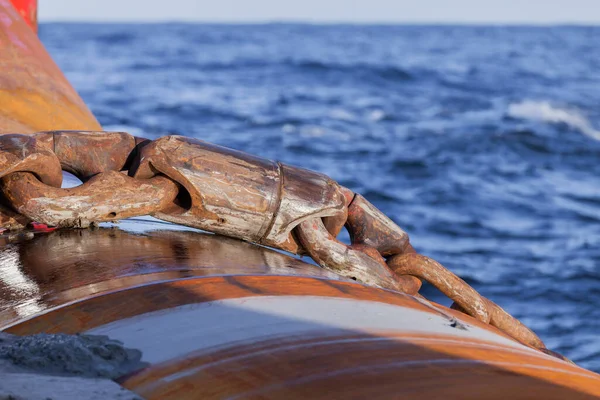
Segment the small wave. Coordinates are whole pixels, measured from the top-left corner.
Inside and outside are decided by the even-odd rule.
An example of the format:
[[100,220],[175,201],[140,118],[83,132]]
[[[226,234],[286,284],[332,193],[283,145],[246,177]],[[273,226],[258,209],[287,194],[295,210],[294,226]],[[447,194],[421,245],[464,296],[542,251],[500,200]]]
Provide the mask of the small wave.
[[287,64],[297,68],[306,72],[310,71],[317,72],[325,72],[352,73],[364,75],[372,75],[390,81],[404,81],[414,79],[410,72],[396,66],[374,65],[360,62],[350,64],[332,63],[312,60],[304,61],[295,61],[287,60]]
[[541,121],[556,124],[562,123],[578,130],[582,133],[596,140],[600,140],[600,130],[596,130],[591,123],[579,110],[572,108],[561,108],[553,105],[546,101],[525,101],[518,103],[510,104],[506,113],[511,117],[520,119]]
[[96,40],[101,43],[106,44],[113,46],[127,44],[133,41],[135,37],[134,33],[130,32],[112,32],[108,33],[99,35]]
[[263,70],[267,68],[290,68],[303,73],[325,74],[329,73],[354,74],[367,77],[375,77],[389,81],[406,81],[414,78],[411,73],[399,67],[390,65],[377,65],[360,62],[348,64],[315,60],[302,60],[286,59],[274,61],[275,60],[253,59],[233,59],[225,61],[194,62],[190,62],[183,60],[178,60],[177,63],[167,65],[163,58],[157,57],[153,62],[143,61],[136,61],[132,66],[133,69],[145,70],[152,69],[171,68],[175,67],[179,69],[200,69],[204,71],[237,71],[251,69],[258,69]]

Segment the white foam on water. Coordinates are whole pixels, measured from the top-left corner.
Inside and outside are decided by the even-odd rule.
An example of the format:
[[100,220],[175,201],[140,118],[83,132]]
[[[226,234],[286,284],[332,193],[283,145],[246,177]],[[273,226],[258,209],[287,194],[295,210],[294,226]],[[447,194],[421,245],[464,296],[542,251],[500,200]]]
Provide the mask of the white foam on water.
[[519,103],[510,104],[507,111],[508,116],[515,118],[540,121],[554,124],[563,123],[578,130],[585,135],[600,141],[600,130],[595,129],[587,118],[578,110],[574,108],[563,108],[553,105],[547,101],[537,101],[527,100]]
[[379,121],[386,117],[386,113],[382,110],[380,109],[376,109],[371,111],[368,113],[368,119],[375,122]]

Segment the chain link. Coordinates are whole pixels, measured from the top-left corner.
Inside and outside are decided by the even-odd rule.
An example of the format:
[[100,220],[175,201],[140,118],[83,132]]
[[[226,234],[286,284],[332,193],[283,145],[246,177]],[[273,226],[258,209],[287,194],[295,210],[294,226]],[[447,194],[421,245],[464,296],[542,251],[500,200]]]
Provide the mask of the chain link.
[[52,226],[86,228],[92,224],[143,215],[151,215],[172,205],[178,193],[178,186],[168,178],[158,176],[148,180],[137,180],[116,171],[109,171],[97,174],[80,186],[67,189],[56,188],[40,182],[33,174],[26,172],[17,172],[4,177],[1,184],[4,197],[14,210],[32,220]]
[[[408,234],[363,197],[339,185],[325,175],[275,162],[186,137],[170,136],[151,141],[120,132],[82,132],[57,131],[26,135],[13,134],[0,136],[0,228],[20,229],[28,222],[41,222],[51,226],[85,227],[93,223],[143,215],[152,215],[161,219],[312,257],[318,264],[339,274],[366,284],[418,296],[423,280],[428,282],[455,302],[452,307],[499,329],[519,342],[549,354],[562,357],[546,349],[542,341],[530,330],[496,304],[482,296],[464,281],[434,260],[416,253],[409,240]],[[61,190],[62,170],[71,172],[84,182],[81,186]],[[347,245],[335,239],[345,225],[352,243]]]

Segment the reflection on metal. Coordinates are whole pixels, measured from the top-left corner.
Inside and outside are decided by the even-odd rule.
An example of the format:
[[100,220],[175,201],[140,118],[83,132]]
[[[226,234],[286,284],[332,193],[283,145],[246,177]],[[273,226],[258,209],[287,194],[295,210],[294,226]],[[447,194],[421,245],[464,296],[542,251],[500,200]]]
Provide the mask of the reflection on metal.
[[0,133],[32,133],[36,131],[59,129],[100,130],[99,124],[49,55],[35,34],[15,9],[9,0],[0,0]]
[[5,245],[0,252],[0,260],[9,262],[0,262],[0,328],[41,310],[25,307],[35,300],[38,307],[45,309],[99,293],[161,281],[208,275],[237,274],[271,274],[306,275],[340,279],[337,275],[277,252],[236,240],[204,233],[168,230],[170,223],[133,224],[144,227],[148,232],[139,234],[129,233],[116,228],[102,228],[94,230],[61,230],[46,234],[37,234],[33,239],[17,235],[15,243]]
[[23,299],[19,304],[15,304],[14,311],[19,317],[26,317],[37,313],[43,310],[38,304],[40,296],[39,293],[39,286],[24,273],[18,251],[18,247],[14,245],[6,245],[0,254],[0,288],[10,288],[11,292]]
[[[0,289],[0,322],[6,332],[15,334],[54,333],[86,333],[108,335],[142,351],[144,360],[151,366],[119,379],[120,384],[148,399],[245,398],[333,398],[368,398],[523,399],[532,397],[548,399],[600,399],[600,376],[525,346],[487,324],[450,309],[405,294],[364,286],[292,257],[248,243],[149,220],[123,222],[123,228],[105,227],[93,230],[61,230],[11,238],[1,237],[5,242],[0,252]],[[39,309],[27,308],[33,302]]]
[[[151,141],[120,132],[49,131],[32,135],[12,134],[0,136],[1,187],[3,196],[0,228],[22,229],[24,224],[10,209],[35,222],[55,227],[89,227],[97,223],[150,214],[160,219],[299,254],[308,254],[321,266],[341,275],[372,286],[418,295],[422,280],[427,281],[456,302],[456,309],[494,326],[518,341],[548,354],[553,354],[536,334],[498,306],[483,297],[468,284],[436,261],[416,253],[405,231],[361,196],[341,186],[323,174],[279,163],[183,136],[167,136]],[[71,189],[57,189],[62,179],[61,167],[86,183]],[[351,240],[349,246],[337,240],[336,236],[346,224]]]
[[[311,264],[259,246],[164,223],[124,220],[122,229],[110,226],[92,230],[35,231],[0,235],[0,330],[16,334],[55,333],[102,333],[141,350],[148,367],[120,378],[118,382],[148,399],[245,398],[315,399],[319,398],[492,399],[600,399],[600,376],[521,344],[494,327],[459,312],[407,294],[365,286]],[[0,133],[27,133],[53,129],[97,130],[101,128],[8,0],[0,0]],[[360,198],[349,211],[354,245],[367,247],[386,256],[411,251],[405,232],[394,228],[389,236],[390,222]],[[271,245],[289,237],[287,244],[297,245],[289,235],[286,218],[267,224],[258,217],[256,237],[268,228],[276,229]],[[346,214],[327,213],[321,233],[337,232]],[[354,195],[339,188],[343,197],[329,196],[326,190],[317,191],[334,210]],[[307,222],[304,238],[317,248],[321,243]],[[402,282],[409,293],[417,293],[419,282],[409,277]],[[192,195],[206,196],[214,186],[206,184],[198,194],[182,182]],[[225,189],[252,189],[253,176],[248,175],[248,182]],[[84,180],[91,175],[70,164],[69,170]],[[275,193],[262,193],[259,186],[254,206]],[[315,187],[326,188],[327,181],[313,175]],[[288,198],[290,204],[305,197],[300,190]],[[188,167],[184,162],[176,172],[184,177]],[[150,166],[141,164],[140,175]],[[303,217],[290,214],[289,221]],[[238,204],[244,212],[249,204]],[[66,154],[74,149],[65,144]],[[303,171],[289,171],[288,177]],[[340,255],[349,249],[340,246]],[[250,160],[259,168],[262,162]],[[164,174],[175,172],[165,167]]]

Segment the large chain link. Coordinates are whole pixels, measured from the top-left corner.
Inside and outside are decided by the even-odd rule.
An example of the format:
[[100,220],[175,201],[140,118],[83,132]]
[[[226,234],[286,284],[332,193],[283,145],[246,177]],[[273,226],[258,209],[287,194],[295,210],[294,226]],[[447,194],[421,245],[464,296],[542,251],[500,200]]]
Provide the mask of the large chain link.
[[[418,296],[422,281],[427,281],[455,302],[453,308],[491,325],[524,344],[550,354],[538,336],[493,302],[482,296],[464,281],[434,260],[416,253],[404,231],[363,197],[339,185],[325,175],[260,158],[186,137],[170,136],[151,141],[120,132],[85,132],[61,131],[24,135],[14,134],[0,136],[0,184],[2,191],[0,206],[0,228],[18,229],[33,221],[53,226],[86,227],[95,223],[143,215],[152,215],[161,219],[299,254],[307,254],[323,267],[365,284]],[[60,189],[63,170],[74,174],[85,183],[72,189]],[[350,234],[351,244],[347,245],[335,239],[345,225]]]

